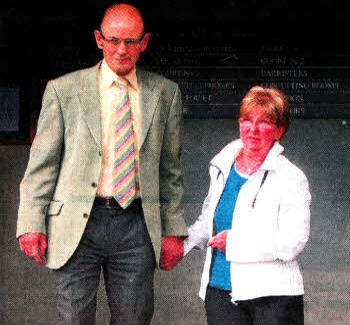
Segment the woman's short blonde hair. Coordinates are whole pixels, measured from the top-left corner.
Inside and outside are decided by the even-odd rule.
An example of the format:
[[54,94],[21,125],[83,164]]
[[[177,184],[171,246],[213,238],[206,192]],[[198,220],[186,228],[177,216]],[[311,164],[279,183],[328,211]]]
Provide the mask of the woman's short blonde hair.
[[261,86],[253,86],[248,92],[243,99],[241,103],[240,113],[240,117],[241,117],[251,112],[255,112],[258,110],[263,110],[268,117],[276,124],[285,128],[284,134],[287,131],[289,126],[290,110],[289,104],[286,96],[283,92],[275,88],[269,88]]

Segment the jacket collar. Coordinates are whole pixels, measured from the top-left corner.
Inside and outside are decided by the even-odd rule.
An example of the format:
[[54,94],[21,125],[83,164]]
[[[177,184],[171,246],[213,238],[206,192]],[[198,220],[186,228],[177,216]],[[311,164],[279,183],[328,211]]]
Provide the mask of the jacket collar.
[[100,103],[100,99],[98,87],[98,73],[101,63],[100,61],[99,63],[85,71],[82,77],[82,87],[79,93],[80,100],[82,109],[84,113],[83,116],[95,140],[96,144],[100,150],[102,149],[101,130]]
[[[85,119],[98,147],[102,149],[101,127],[100,106],[100,99],[98,87],[98,75],[102,60],[98,64],[87,70],[83,77],[83,82],[82,89],[79,95],[84,112],[84,119]],[[140,102],[142,106],[141,123],[141,133],[139,146],[141,147],[145,139],[153,118],[153,116],[161,94],[161,87],[155,87],[159,82],[149,73],[140,69],[136,69],[136,73],[138,84],[140,91]]]
[[270,150],[262,165],[261,165],[259,169],[266,170],[273,170],[277,168],[277,159],[280,154],[284,151],[284,147],[277,141],[276,141],[273,146]]
[[[237,139],[230,143],[225,147],[210,161],[210,165],[217,167],[223,174],[226,180],[231,170],[232,165],[240,151],[243,146],[241,139]],[[284,148],[277,140],[273,146],[270,150],[262,165],[260,166],[259,170],[273,170],[277,168],[277,157],[283,152]]]
[[140,91],[140,103],[142,108],[141,121],[141,130],[139,148],[141,148],[143,144],[151,124],[155,110],[161,95],[161,90],[162,86],[156,87],[159,81],[152,77],[152,74],[148,72],[141,69],[137,69],[136,73]]

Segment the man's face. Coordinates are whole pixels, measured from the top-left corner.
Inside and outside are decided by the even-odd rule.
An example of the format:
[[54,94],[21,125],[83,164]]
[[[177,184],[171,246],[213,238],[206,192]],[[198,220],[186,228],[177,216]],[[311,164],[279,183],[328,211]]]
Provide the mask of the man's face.
[[110,69],[120,76],[125,76],[132,70],[133,70],[139,58],[141,53],[145,51],[147,47],[149,39],[151,35],[148,33],[143,36],[143,24],[139,17],[135,17],[126,15],[117,15],[113,14],[106,17],[102,25],[101,31],[95,31],[95,36],[97,45],[103,52],[104,58]]

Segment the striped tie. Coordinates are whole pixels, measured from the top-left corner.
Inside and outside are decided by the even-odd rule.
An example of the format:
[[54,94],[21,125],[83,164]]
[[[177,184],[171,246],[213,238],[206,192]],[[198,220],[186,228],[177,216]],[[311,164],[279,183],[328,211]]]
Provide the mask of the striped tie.
[[115,160],[113,172],[114,182],[114,197],[122,208],[126,209],[135,198],[135,169],[136,165],[135,160],[134,132],[130,100],[127,89],[128,81],[124,79],[115,81],[116,85],[121,88],[121,94],[119,103],[116,110],[115,149]]

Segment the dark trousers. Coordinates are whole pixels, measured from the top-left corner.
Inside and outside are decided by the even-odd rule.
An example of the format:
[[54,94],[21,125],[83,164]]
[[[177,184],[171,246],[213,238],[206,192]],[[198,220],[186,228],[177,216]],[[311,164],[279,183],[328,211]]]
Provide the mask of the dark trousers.
[[107,296],[111,314],[111,324],[149,324],[153,315],[154,306],[153,297],[153,280],[155,265],[154,251],[146,228],[140,200],[137,200],[139,204],[133,204],[126,211],[100,206],[93,207],[88,223],[78,248],[68,262],[61,268],[53,272],[55,276],[57,292],[57,304],[59,319],[59,324],[94,324],[96,315],[96,299],[101,269],[103,270]]
[[207,317],[207,323],[210,325],[239,325],[304,325],[303,300],[303,296],[269,296],[248,300],[238,301],[236,305],[231,302],[230,291],[222,290],[208,286],[205,301],[205,306]]

